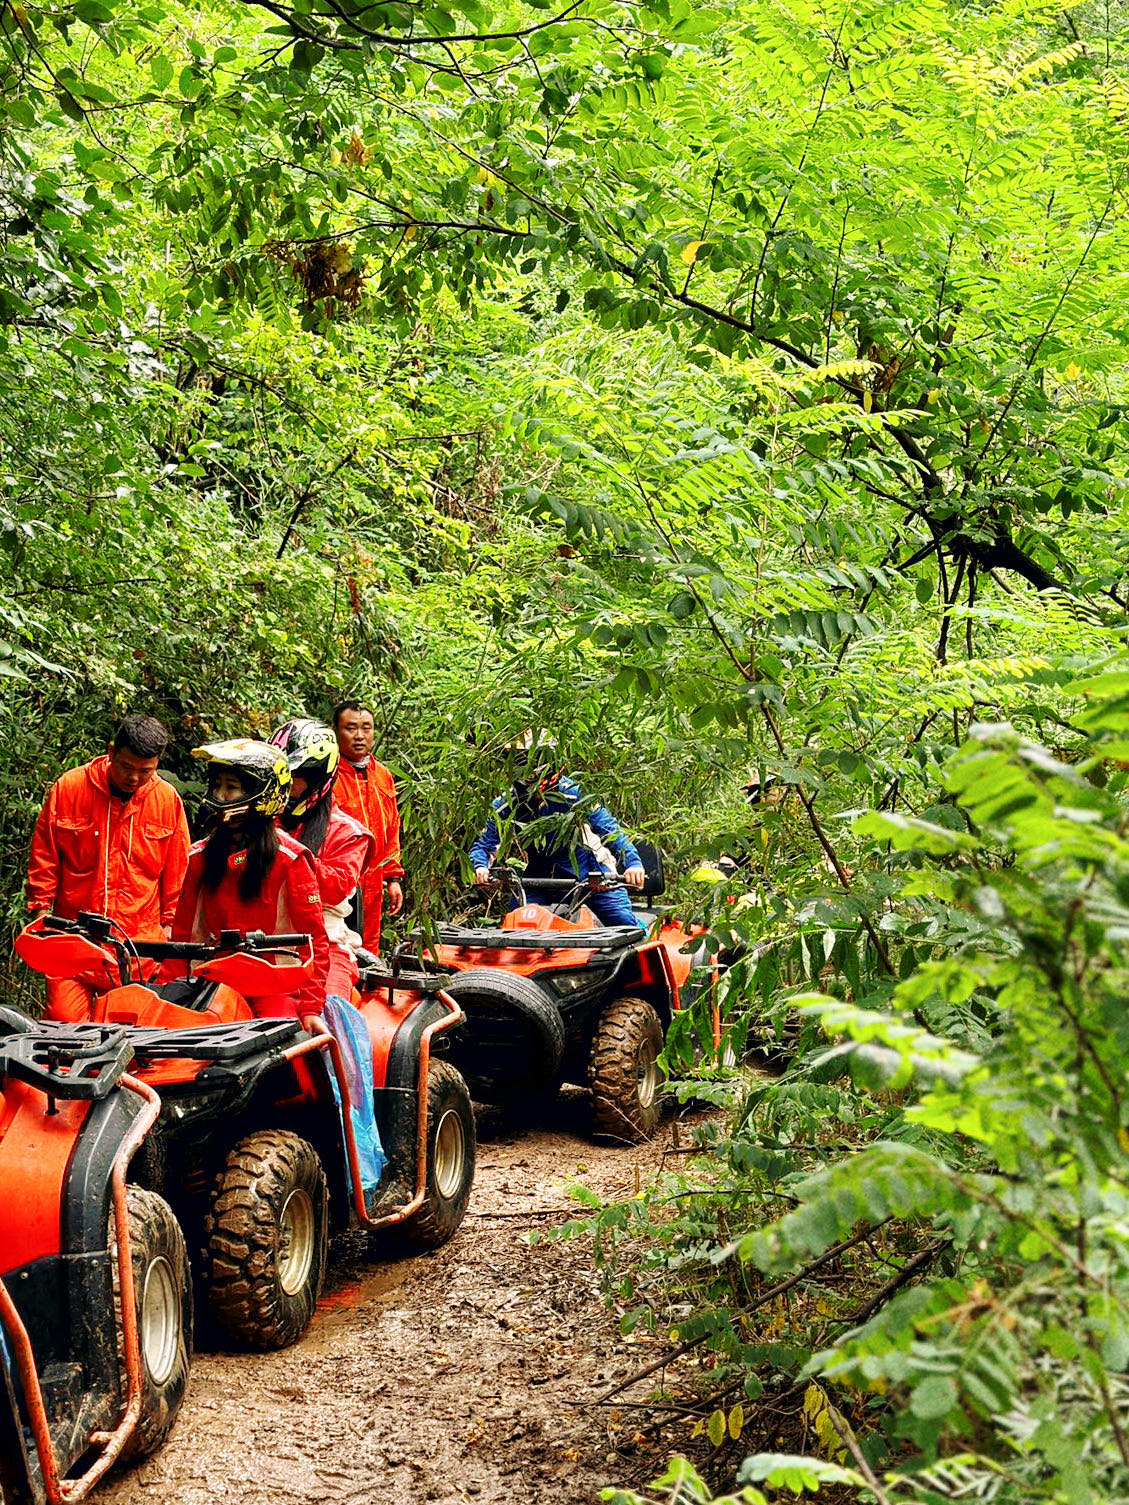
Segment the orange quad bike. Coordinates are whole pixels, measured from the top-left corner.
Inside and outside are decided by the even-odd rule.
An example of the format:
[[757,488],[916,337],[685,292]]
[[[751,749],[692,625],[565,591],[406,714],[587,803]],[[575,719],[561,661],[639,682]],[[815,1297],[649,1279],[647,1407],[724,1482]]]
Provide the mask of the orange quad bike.
[[126,1180],[152,1140],[161,1106],[157,1094],[133,1072],[130,1033],[119,1026],[37,1023],[16,1009],[0,1006],[0,1499],[7,1505],[59,1505],[80,1500],[116,1461],[142,1458],[160,1446],[173,1424],[185,1393],[192,1347],[192,1286],[184,1237],[171,1208],[158,1194]]
[[[636,908],[648,926],[602,926],[585,901],[594,886],[588,880],[527,878],[539,899],[528,903],[521,876],[511,871],[496,871],[493,887],[513,904],[496,926],[443,924],[414,931],[396,959],[418,954],[422,966],[452,974],[445,987],[466,1014],[466,1025],[452,1045],[452,1056],[477,1100],[510,1106],[533,1101],[567,1082],[590,1088],[594,1131],[629,1143],[654,1134],[662,1113],[664,1080],[659,1061],[666,1031],[675,1015],[698,999],[708,1009],[711,1054],[720,1041],[716,997],[717,963],[702,926],[688,929],[650,908]],[[643,902],[663,891],[661,854],[647,843],[638,844],[646,874]]]
[[[375,1188],[362,1173],[345,1061],[335,1038],[320,1021],[312,1034],[293,1018],[255,1017],[246,998],[294,992],[307,974],[312,955],[309,936],[222,933],[215,944],[131,940],[102,915],[80,914],[74,921],[45,916],[17,936],[16,950],[29,965],[49,976],[105,975],[106,989],[95,999],[95,1019],[124,1028],[135,1058],[134,1074],[159,1097],[160,1118],[134,1165],[133,1180],[167,1197],[186,1232],[195,1279],[212,1320],[227,1337],[260,1349],[282,1348],[301,1337],[312,1321],[325,1270],[329,1234],[351,1226],[372,1230],[394,1227],[421,1246],[438,1246],[457,1230],[465,1212],[475,1169],[475,1127],[468,1089],[455,1067],[443,1057],[450,1031],[464,1016],[439,977],[407,974],[374,982],[361,1009],[373,1055],[373,1100],[383,1155]],[[144,977],[156,962],[185,973],[168,982]]]

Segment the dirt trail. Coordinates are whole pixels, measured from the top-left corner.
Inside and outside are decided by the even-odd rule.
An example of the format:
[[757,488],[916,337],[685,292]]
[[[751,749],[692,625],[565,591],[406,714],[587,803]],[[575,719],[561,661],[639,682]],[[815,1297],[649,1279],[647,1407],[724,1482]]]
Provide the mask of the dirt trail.
[[152,1459],[101,1488],[97,1498],[106,1504],[273,1505],[287,1501],[396,1505],[596,1501],[600,1488],[634,1475],[641,1461],[620,1455],[603,1411],[583,1408],[600,1391],[647,1362],[650,1351],[623,1337],[603,1302],[588,1237],[529,1245],[526,1231],[551,1227],[577,1212],[562,1186],[579,1180],[603,1196],[629,1195],[658,1168],[671,1132],[635,1148],[592,1145],[587,1136],[587,1103],[579,1095],[562,1097],[549,1123],[511,1131],[488,1118],[481,1121],[477,1180],[464,1226],[447,1247],[418,1256],[385,1251],[385,1263],[368,1262],[358,1239],[340,1240],[333,1249],[330,1280],[314,1326],[304,1343],[277,1355],[198,1353],[188,1398],[168,1444]]

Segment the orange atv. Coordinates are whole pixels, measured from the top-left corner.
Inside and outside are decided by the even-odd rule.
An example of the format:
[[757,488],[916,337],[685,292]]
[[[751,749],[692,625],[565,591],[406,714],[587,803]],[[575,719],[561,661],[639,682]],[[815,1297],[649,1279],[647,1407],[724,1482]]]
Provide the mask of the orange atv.
[[79,1501],[116,1460],[146,1457],[165,1440],[183,1400],[192,1348],[192,1289],[184,1238],[170,1207],[152,1191],[125,1182],[153,1135],[160,1106],[156,1093],[132,1073],[129,1033],[120,1027],[36,1023],[14,1008],[0,1007],[0,1499],[8,1505],[54,1505]]
[[[701,926],[690,931],[650,910],[638,911],[650,926],[602,926],[585,901],[593,886],[588,879],[526,879],[542,899],[528,903],[521,876],[496,869],[493,887],[513,903],[497,926],[438,925],[413,932],[406,946],[419,949],[423,966],[453,974],[445,987],[466,1014],[466,1026],[452,1042],[452,1057],[478,1100],[506,1104],[529,1100],[567,1081],[590,1087],[594,1130],[630,1143],[651,1136],[658,1126],[662,1105],[662,1073],[658,1061],[673,1014],[704,995],[709,1001],[714,1047],[719,1038],[715,996],[717,967]],[[648,897],[663,892],[660,854],[642,844]]]
[[[394,1225],[423,1246],[438,1246],[459,1228],[472,1187],[476,1132],[469,1095],[458,1070],[438,1056],[463,1014],[436,977],[404,974],[375,982],[361,1011],[372,1046],[374,1109],[386,1160],[375,1193],[365,1195],[344,1061],[337,1041],[323,1025],[310,1034],[293,1018],[255,1018],[244,997],[293,992],[306,975],[312,953],[308,937],[223,932],[215,944],[131,940],[102,915],[82,914],[72,921],[46,916],[20,933],[15,950],[29,965],[49,976],[102,975],[107,988],[95,1001],[95,1019],[125,1027],[139,1080],[159,1095],[160,1120],[134,1165],[134,1179],[167,1197],[185,1230],[196,1277],[214,1321],[228,1335],[257,1348],[280,1348],[299,1339],[312,1320],[325,1269],[329,1232],[353,1225],[372,1230]],[[139,980],[155,963],[184,964],[185,976],[169,981]]]

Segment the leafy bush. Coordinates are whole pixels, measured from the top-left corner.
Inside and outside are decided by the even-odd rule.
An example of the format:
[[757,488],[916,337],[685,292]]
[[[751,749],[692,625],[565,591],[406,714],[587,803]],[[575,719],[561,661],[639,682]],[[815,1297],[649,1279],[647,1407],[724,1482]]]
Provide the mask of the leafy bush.
[[[804,1047],[785,1075],[742,1094],[734,1132],[712,1141],[704,1170],[663,1184],[642,1209],[604,1213],[601,1229],[655,1227],[645,1269],[650,1319],[691,1290],[694,1310],[677,1321],[677,1340],[716,1349],[706,1401],[685,1404],[720,1455],[764,1433],[744,1400],[787,1392],[825,1458],[810,1467],[847,1465],[862,1496],[884,1500],[1106,1501],[1129,1493],[1129,1116],[1124,1064],[1129,1054],[1129,825],[1123,765],[1129,760],[1129,676],[1123,660],[1067,688],[1085,699],[1083,756],[1068,764],[1005,725],[976,725],[944,771],[966,830],[873,812],[855,821],[876,860],[911,857],[885,907],[901,935],[929,915],[928,943],[906,942],[916,964],[899,980],[884,978],[868,1000],[869,970],[822,969],[844,985],[840,998],[787,990],[783,1001],[839,1043]],[[778,1459],[760,1453],[736,1470],[738,1483],[784,1483]],[[709,1498],[685,1482],[670,1498]]]

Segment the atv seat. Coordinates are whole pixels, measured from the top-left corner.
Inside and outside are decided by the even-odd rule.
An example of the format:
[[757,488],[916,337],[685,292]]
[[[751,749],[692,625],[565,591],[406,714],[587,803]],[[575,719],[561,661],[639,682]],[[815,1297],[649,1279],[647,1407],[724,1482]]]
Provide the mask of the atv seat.
[[635,843],[645,874],[643,886],[641,892],[644,897],[653,898],[662,895],[665,891],[665,875],[662,851],[655,845],[644,839],[639,839]]
[[433,931],[413,930],[408,937],[411,941],[428,945],[433,938],[441,945],[480,950],[524,949],[541,950],[579,949],[606,951],[619,951],[636,945],[645,938],[645,933],[637,926],[613,926],[579,930],[538,930],[472,927],[440,924]]
[[163,1000],[187,1008],[203,1011],[219,985],[210,979],[201,977],[176,978],[158,986],[152,990]]

